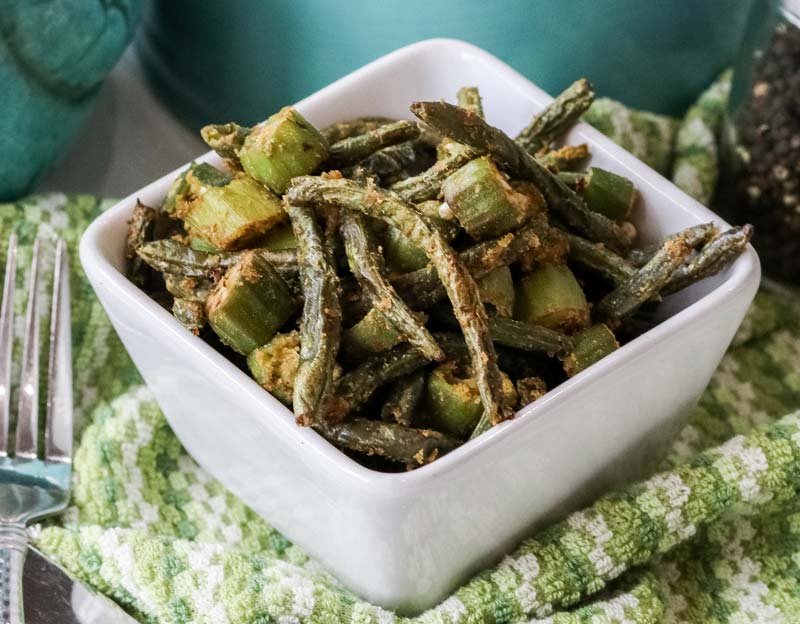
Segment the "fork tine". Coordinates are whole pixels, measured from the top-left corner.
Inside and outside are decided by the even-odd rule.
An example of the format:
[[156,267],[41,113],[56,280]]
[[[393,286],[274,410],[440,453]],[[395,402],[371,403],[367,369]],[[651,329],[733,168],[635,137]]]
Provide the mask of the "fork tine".
[[63,239],[59,239],[56,248],[50,334],[47,408],[45,438],[45,459],[52,461],[70,461],[72,452],[73,424],[71,347],[69,289],[69,268],[66,247]]
[[17,237],[13,233],[9,238],[8,243],[2,299],[0,306],[0,457],[7,457],[8,447],[8,435],[10,411],[11,376],[11,361],[13,346],[13,306],[15,286],[17,251]]
[[39,285],[39,261],[40,239],[34,241],[32,262],[30,270],[22,361],[22,370],[20,380],[20,394],[16,435],[16,456],[23,458],[35,458],[37,453],[38,430],[39,340],[38,293]]

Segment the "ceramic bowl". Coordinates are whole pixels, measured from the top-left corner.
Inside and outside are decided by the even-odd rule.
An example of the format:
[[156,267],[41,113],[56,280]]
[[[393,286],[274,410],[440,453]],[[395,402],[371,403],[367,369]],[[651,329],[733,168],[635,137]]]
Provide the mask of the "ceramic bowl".
[[[515,419],[502,424],[433,463],[408,473],[384,474],[361,466],[309,429],[296,426],[291,412],[220,354],[183,328],[172,316],[126,278],[124,253],[126,226],[137,199],[159,206],[177,170],[126,198],[95,221],[81,239],[81,259],[86,272],[115,327],[178,437],[195,459],[216,478],[358,594],[375,603],[410,614],[431,606],[478,570],[496,561],[529,533],[605,491],[649,471],[680,430],[730,342],[758,287],[759,259],[750,248],[728,269],[665,300],[659,309],[664,322],[518,412]],[[478,85],[489,121],[515,134],[551,97],[487,52],[455,40],[428,40],[391,53],[299,102],[296,107],[318,126],[362,114],[409,117],[408,106],[412,100],[452,99],[460,86]],[[635,222],[646,242],[685,227],[713,220],[725,226],[715,215],[592,128],[582,124],[573,129],[568,141],[589,143],[594,163],[631,178],[642,195]],[[211,152],[198,160],[221,164]]]

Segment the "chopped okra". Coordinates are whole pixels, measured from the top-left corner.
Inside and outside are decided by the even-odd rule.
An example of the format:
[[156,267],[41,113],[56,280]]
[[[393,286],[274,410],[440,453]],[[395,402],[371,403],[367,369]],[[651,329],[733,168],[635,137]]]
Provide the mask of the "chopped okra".
[[248,370],[257,384],[294,412],[294,419],[359,461],[376,454],[387,469],[408,470],[423,467],[504,420],[654,326],[660,299],[731,266],[754,234],[750,225],[719,232],[712,224],[697,224],[649,245],[636,244],[637,194],[633,183],[625,173],[592,166],[589,146],[564,144],[565,135],[591,103],[595,93],[587,80],[579,80],[537,114],[515,139],[490,124],[478,88],[468,85],[453,95],[458,103],[413,102],[410,109],[422,122],[375,116],[342,120],[321,129],[288,106],[252,128],[228,122],[204,127],[201,136],[223,161],[223,168],[196,162],[176,177],[160,207],[137,206],[131,218],[126,250],[131,280],[172,311],[179,323]]

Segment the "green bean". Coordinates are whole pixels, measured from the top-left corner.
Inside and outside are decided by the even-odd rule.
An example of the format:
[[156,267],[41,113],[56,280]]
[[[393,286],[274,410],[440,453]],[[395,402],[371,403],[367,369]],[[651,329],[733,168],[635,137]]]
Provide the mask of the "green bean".
[[720,272],[726,268],[736,260],[750,241],[753,233],[753,227],[748,224],[740,227],[733,227],[719,235],[706,245],[692,258],[672,274],[667,284],[662,290],[662,294],[672,294],[700,280]]
[[165,273],[164,278],[167,291],[177,299],[182,299],[195,302],[204,303],[206,302],[214,286],[214,282],[208,278],[200,277],[190,277],[175,274]]
[[572,342],[569,336],[557,331],[538,325],[527,323],[504,317],[496,316],[490,319],[489,326],[493,341],[497,344],[525,351],[546,353],[551,356],[561,355],[570,351],[572,347]]
[[537,156],[537,160],[542,166],[560,171],[571,171],[577,168],[590,156],[589,149],[587,144],[580,144],[576,145],[567,145],[555,150],[551,150],[541,156]]
[[516,141],[530,154],[535,154],[559,138],[575,124],[592,103],[595,95],[591,84],[585,79],[579,79],[560,94],[538,114],[533,119],[529,125],[516,137]]
[[395,422],[408,426],[412,424],[416,410],[420,402],[425,386],[426,376],[424,370],[419,370],[414,373],[395,382],[387,395],[381,410],[381,419],[385,422]]
[[461,87],[457,93],[457,102],[459,107],[469,110],[476,114],[482,118],[484,117],[484,113],[481,96],[477,87]]
[[206,313],[205,306],[202,302],[192,301],[184,299],[176,298],[173,302],[172,312],[176,319],[185,327],[197,336],[200,331],[206,324],[208,319]]
[[390,189],[403,200],[410,203],[418,203],[439,197],[442,184],[447,177],[475,158],[480,155],[475,149],[465,148],[452,153],[447,157],[436,162],[432,167],[416,176],[401,181],[391,185]]
[[358,180],[364,180],[370,177],[377,177],[384,185],[413,168],[418,167],[418,163],[425,160],[426,154],[425,148],[417,141],[407,141],[381,149],[351,167],[345,169],[341,172],[347,177]]
[[337,141],[330,146],[325,166],[329,168],[339,168],[354,164],[360,161],[381,149],[418,138],[420,131],[418,124],[414,122],[403,120],[384,125],[363,134]]
[[228,166],[235,170],[241,170],[241,165],[238,159],[238,153],[244,143],[245,138],[250,134],[252,128],[241,126],[235,123],[228,123],[226,124],[214,124],[205,126],[201,130],[201,136],[208,146],[212,149],[221,157],[222,157]]
[[133,282],[141,287],[145,285],[147,276],[144,262],[137,254],[137,250],[146,243],[152,240],[156,222],[156,211],[137,200],[129,225],[126,241],[126,256],[129,261],[128,275]]
[[601,243],[593,243],[582,237],[568,232],[563,232],[569,243],[569,259],[580,265],[598,272],[605,276],[616,286],[623,284],[636,272],[636,268],[620,256],[609,250]]
[[410,240],[425,250],[445,286],[466,340],[484,409],[483,419],[495,424],[512,416],[512,411],[505,405],[500,374],[493,345],[488,330],[486,313],[474,280],[440,232],[416,210],[393,194],[381,190],[370,184],[365,186],[345,179],[334,180],[308,177],[294,179],[287,193],[289,201],[310,204],[331,204],[365,213],[385,221],[401,230]]
[[369,455],[379,455],[412,466],[424,465],[460,446],[461,441],[432,430],[411,428],[397,423],[378,422],[362,418],[356,418],[349,421],[335,424],[321,423],[314,426],[321,435],[337,446]]
[[[717,229],[714,224],[709,222],[690,227],[685,229],[686,237],[686,241],[689,246],[695,249],[711,241],[718,234]],[[632,265],[637,268],[643,267],[659,250],[667,239],[630,250],[625,259]]]
[[342,213],[341,233],[344,239],[349,266],[351,271],[376,308],[382,312],[408,342],[418,348],[428,359],[438,361],[444,359],[444,354],[425,326],[398,295],[386,278],[383,258],[372,241],[363,215],[344,209]]
[[285,209],[289,215],[298,244],[302,287],[305,295],[300,329],[301,333],[300,363],[295,381],[293,400],[293,409],[298,423],[305,426],[323,421],[334,390],[334,374],[341,335],[342,314],[338,294],[339,283],[332,254],[325,245],[313,212],[310,208],[286,202]]
[[211,274],[220,274],[238,262],[244,252],[223,252],[211,254],[194,250],[179,242],[171,239],[163,239],[143,244],[136,249],[138,256],[150,266],[160,272],[180,274],[189,277],[205,277]]
[[386,117],[374,116],[365,116],[349,120],[336,122],[327,126],[320,131],[328,142],[332,144],[341,140],[365,133],[398,120]]
[[489,125],[478,116],[464,109],[442,102],[414,102],[411,107],[412,112],[424,122],[432,126],[445,136],[470,146],[482,154],[487,154],[513,177],[533,182],[545,197],[551,210],[571,227],[591,240],[602,242],[612,249],[623,250],[629,248],[635,236],[635,231],[630,224],[620,226],[604,216],[589,210],[582,198],[539,163],[521,146],[500,130]]

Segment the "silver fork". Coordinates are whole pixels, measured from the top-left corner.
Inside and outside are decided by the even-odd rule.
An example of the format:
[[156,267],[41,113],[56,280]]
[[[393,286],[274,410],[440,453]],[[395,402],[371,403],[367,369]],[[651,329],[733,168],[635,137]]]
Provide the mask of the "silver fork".
[[0,623],[5,624],[23,624],[22,574],[27,548],[27,525],[46,516],[62,511],[68,503],[70,490],[73,421],[69,299],[69,273],[66,250],[63,240],[59,239],[56,247],[51,312],[44,450],[39,449],[39,360],[40,350],[38,293],[41,279],[40,240],[34,243],[29,280],[16,427],[13,453],[9,444],[10,399],[14,317],[13,306],[17,257],[17,240],[13,234],[9,240],[2,300],[0,304]]

